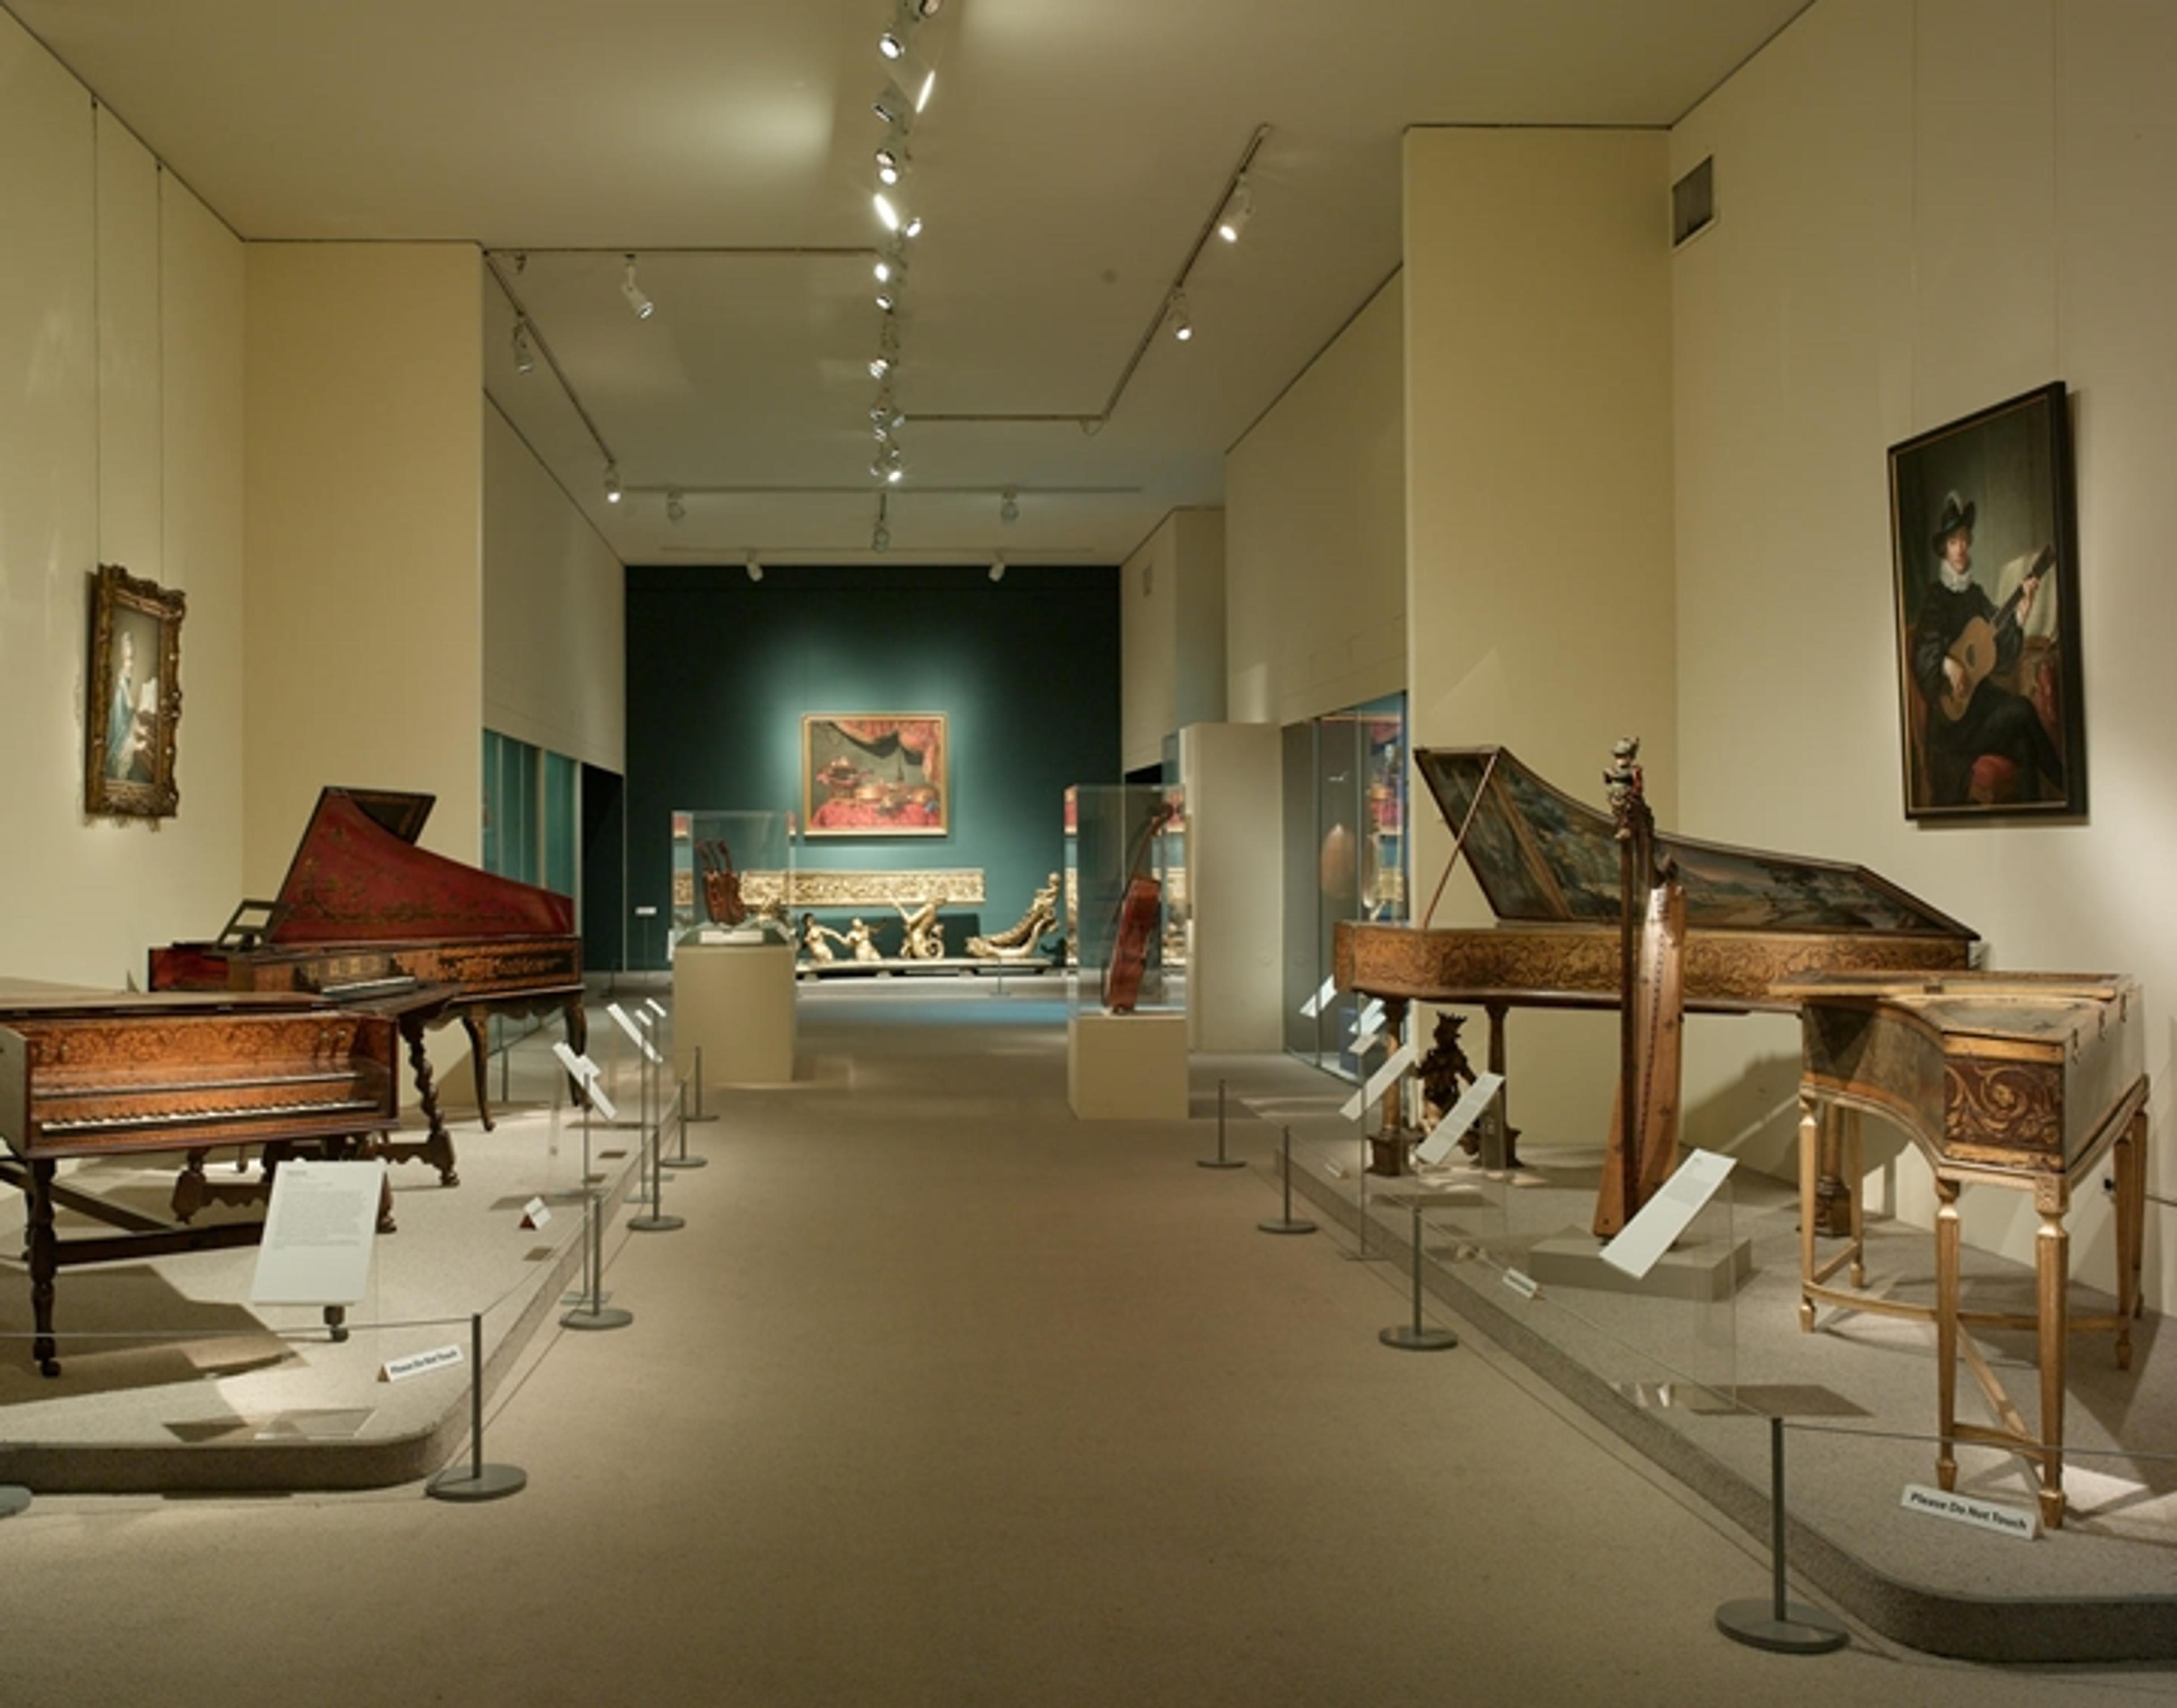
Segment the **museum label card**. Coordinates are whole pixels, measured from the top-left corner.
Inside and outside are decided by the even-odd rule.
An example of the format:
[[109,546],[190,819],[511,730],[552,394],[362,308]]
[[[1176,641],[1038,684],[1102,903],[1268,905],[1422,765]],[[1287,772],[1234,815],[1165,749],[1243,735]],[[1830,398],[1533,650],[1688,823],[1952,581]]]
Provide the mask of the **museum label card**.
[[459,1366],[466,1361],[459,1345],[450,1344],[443,1346],[390,1361],[380,1367],[379,1379],[386,1382],[398,1382],[439,1369]]
[[1363,1087],[1347,1100],[1340,1111],[1346,1120],[1359,1120],[1364,1109],[1378,1100],[1383,1094],[1415,1061],[1415,1050],[1410,1042],[1401,1045],[1370,1078]]
[[617,1003],[608,1005],[607,1012],[626,1035],[652,1062],[662,1064],[663,1058],[651,1045],[647,1038],[626,1012]]
[[1452,1108],[1442,1117],[1416,1152],[1421,1160],[1432,1165],[1443,1160],[1494,1099],[1504,1083],[1503,1076],[1491,1072],[1481,1073]]
[[385,1164],[382,1159],[366,1161],[288,1160],[276,1172],[250,1295],[253,1303],[345,1306],[362,1300],[366,1291]]
[[1644,1278],[1713,1195],[1734,1167],[1737,1159],[1697,1149],[1689,1154],[1667,1183],[1600,1252],[1602,1260],[1636,1280]]
[[534,1231],[543,1229],[551,1220],[551,1213],[543,1197],[533,1197],[524,1207],[522,1217],[519,1225],[522,1228]]
[[600,1079],[592,1079],[585,1088],[588,1105],[592,1108],[607,1121],[615,1121],[618,1117],[616,1105],[606,1091]]
[[1315,1018],[1334,1000],[1336,986],[1334,978],[1326,978],[1319,989],[1301,1007],[1299,1012],[1304,1018]]
[[663,1020],[666,1016],[667,1011],[653,998],[646,998],[644,1004],[646,1009],[658,1018]]
[[565,1070],[581,1084],[587,1086],[595,1080],[601,1071],[597,1065],[585,1054],[578,1054],[562,1040],[552,1045],[552,1052]]
[[1922,1485],[1908,1484],[1904,1488],[1900,1503],[1905,1509],[1956,1521],[2022,1540],[2033,1541],[2039,1533],[2038,1515],[2032,1510],[1977,1498]]

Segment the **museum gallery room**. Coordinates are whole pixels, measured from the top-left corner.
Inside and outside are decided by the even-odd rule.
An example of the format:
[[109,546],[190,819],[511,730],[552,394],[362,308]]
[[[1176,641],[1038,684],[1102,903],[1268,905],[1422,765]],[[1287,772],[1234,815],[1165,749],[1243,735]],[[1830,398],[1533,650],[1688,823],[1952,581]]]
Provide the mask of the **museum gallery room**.
[[2177,901],[2163,893],[2177,822],[2177,584],[2162,559],[2176,525],[2175,5],[2144,0],[1382,0],[1322,9],[1020,0],[439,1],[0,0],[0,1549],[17,1587],[0,1703],[1375,1704],[1469,1701],[2177,1701]]

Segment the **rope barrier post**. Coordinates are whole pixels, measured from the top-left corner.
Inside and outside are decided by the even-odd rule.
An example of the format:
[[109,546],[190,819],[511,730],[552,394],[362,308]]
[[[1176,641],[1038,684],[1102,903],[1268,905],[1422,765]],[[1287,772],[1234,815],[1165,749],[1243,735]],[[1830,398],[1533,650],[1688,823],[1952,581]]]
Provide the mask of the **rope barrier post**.
[[1303,1235],[1317,1231],[1317,1225],[1312,1220],[1294,1218],[1292,1213],[1291,1156],[1291,1132],[1289,1125],[1284,1127],[1282,1145],[1283,1213],[1279,1218],[1263,1220],[1258,1223],[1258,1230],[1268,1233],[1283,1235]]
[[[677,1099],[679,1119],[675,1155],[663,1160],[663,1166],[678,1170],[699,1168],[707,1165],[707,1158],[690,1154],[687,1149],[687,1128],[691,1121],[717,1118],[690,1113],[688,1107],[690,1082],[684,1080],[679,1089]],[[701,1051],[696,1051],[696,1096],[700,1101]]]
[[663,1212],[662,1203],[664,1163],[662,1130],[664,1116],[661,1109],[657,1121],[649,1130],[649,1149],[644,1154],[647,1156],[648,1209],[644,1214],[630,1218],[627,1225],[630,1231],[645,1232],[676,1231],[685,1226],[685,1218]]
[[1218,1083],[1217,1127],[1217,1154],[1214,1159],[1198,1159],[1198,1167],[1215,1170],[1231,1170],[1245,1166],[1241,1160],[1228,1158],[1226,1146],[1226,1080],[1220,1078]]
[[516,1493],[527,1486],[527,1472],[511,1465],[487,1464],[483,1458],[483,1317],[480,1312],[471,1315],[471,1401],[472,1449],[470,1464],[466,1469],[445,1468],[430,1479],[425,1491],[431,1498],[454,1502],[479,1502],[501,1498]]
[[1830,1653],[1849,1644],[1849,1633],[1839,1620],[1822,1609],[1787,1601],[1784,1422],[1781,1415],[1770,1417],[1772,1480],[1772,1584],[1771,1598],[1736,1600],[1720,1606],[1715,1617],[1718,1629],[1732,1640],[1771,1652],[1804,1654]]
[[[699,1044],[693,1045],[693,1082],[695,1088],[694,1110],[684,1117],[685,1122],[703,1123],[714,1122],[720,1118],[715,1112],[705,1112],[703,1103],[704,1069],[702,1046]],[[684,1166],[702,1166],[708,1161],[704,1158],[692,1158],[674,1165]]]
[[1379,1341],[1395,1349],[1413,1351],[1429,1351],[1454,1349],[1460,1342],[1451,1330],[1428,1327],[1423,1323],[1423,1254],[1422,1200],[1418,1192],[1410,1199],[1412,1213],[1411,1241],[1411,1323],[1388,1327],[1379,1331]]
[[625,1327],[633,1322],[632,1313],[623,1307],[608,1306],[602,1289],[602,1194],[592,1176],[589,1087],[581,1087],[583,1176],[586,1234],[583,1291],[572,1307],[559,1318],[562,1327],[579,1330],[605,1330]]

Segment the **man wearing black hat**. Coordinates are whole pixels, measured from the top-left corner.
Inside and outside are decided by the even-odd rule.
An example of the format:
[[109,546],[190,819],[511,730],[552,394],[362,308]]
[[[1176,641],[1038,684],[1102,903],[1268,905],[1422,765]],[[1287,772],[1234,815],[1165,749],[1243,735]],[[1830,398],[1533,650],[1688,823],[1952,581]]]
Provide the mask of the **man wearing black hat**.
[[1925,744],[1930,805],[1961,805],[1971,799],[1976,762],[1989,756],[2008,761],[2015,776],[2014,799],[2027,801],[2064,794],[2064,763],[2032,703],[1996,681],[2017,662],[2040,579],[2054,563],[2054,548],[2043,548],[2014,593],[1999,608],[1971,576],[1971,551],[1977,506],[1954,492],[1947,494],[1932,543],[1939,559],[1937,581],[1923,594],[1911,652],[1912,670],[1926,708]]

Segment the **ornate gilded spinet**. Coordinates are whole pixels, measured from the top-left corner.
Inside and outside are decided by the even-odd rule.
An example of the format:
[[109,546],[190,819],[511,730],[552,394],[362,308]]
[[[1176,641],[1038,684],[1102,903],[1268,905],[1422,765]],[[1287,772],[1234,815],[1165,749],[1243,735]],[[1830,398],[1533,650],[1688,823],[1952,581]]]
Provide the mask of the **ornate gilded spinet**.
[[[1489,1017],[1488,1068],[1504,1073],[1506,1015],[1512,1007],[1617,1008],[1621,991],[1620,854],[1611,817],[1554,788],[1501,747],[1416,750],[1415,761],[1480,887],[1496,923],[1470,929],[1345,920],[1334,927],[1334,970],[1338,986],[1383,999],[1395,1029],[1410,1001],[1481,1006]],[[1684,894],[1683,1000],[1687,1010],[1713,1012],[1792,1010],[1795,1001],[1777,993],[1780,981],[1815,970],[1951,970],[1967,967],[1974,932],[1863,867],[1657,833],[1655,859],[1674,866]],[[1501,1102],[1485,1127],[1486,1160],[1512,1166]]]
[[[1940,1486],[1955,1487],[1957,1442],[2002,1447],[2038,1463],[2043,1520],[2053,1529],[2061,1524],[2065,1351],[2068,1330],[2113,1330],[2118,1367],[2129,1368],[2131,1321],[2140,1310],[2148,1094],[2138,986],[2121,976],[1982,973],[1923,977],[1809,976],[1780,985],[1777,995],[1802,1006],[1803,1053],[1801,1102],[1801,1327],[1812,1330],[1818,1303],[1934,1322],[1937,1332]],[[1858,1115],[1880,1114],[1912,1139],[1933,1169],[1937,1195],[1935,1296],[1932,1306],[1866,1294]],[[1962,1186],[1982,1181],[2032,1192],[2040,1221],[2036,1240],[2037,1310],[2032,1315],[1961,1309],[1959,1196]],[[2076,1317],[2067,1312],[2068,1234],[2064,1223],[2074,1186],[2113,1148],[2116,1187],[2117,1309],[2114,1316]],[[2030,1432],[1977,1345],[1961,1327],[2038,1328],[2040,1424]],[[1813,1209],[1820,1151],[1841,1144],[1850,1194],[1847,1244],[1825,1262],[1819,1260]],[[2001,1427],[1989,1427],[1956,1421],[1956,1372],[1961,1355]],[[1828,1285],[1849,1263],[1852,1288]]]
[[[54,1277],[61,1267],[256,1242],[259,1221],[187,1225],[204,1202],[265,1197],[279,1160],[302,1149],[333,1156],[356,1154],[398,1120],[395,1021],[307,996],[25,994],[0,993],[0,1132],[11,1154],[0,1160],[0,1176],[25,1191],[35,1329],[33,1355],[46,1376],[59,1373],[53,1330]],[[57,1179],[57,1164],[67,1159],[176,1150],[189,1156],[175,1188],[171,1225]],[[260,1146],[266,1178],[246,1188],[205,1181],[204,1154],[211,1148]],[[56,1207],[91,1216],[119,1231],[62,1239],[55,1231]]]
[[[415,847],[434,800],[429,794],[328,787],[321,794],[275,901],[244,903],[220,939],[153,949],[149,977],[153,990],[306,991],[343,1001],[392,1000],[431,1129],[428,1141],[396,1150],[434,1162],[445,1184],[457,1184],[452,1146],[440,1118],[422,1037],[427,1027],[458,1019],[468,1034],[479,1114],[489,1131],[486,1022],[488,1017],[561,1012],[572,1047],[586,1046],[581,946],[570,898]],[[439,1000],[401,999],[422,987],[437,991]]]

